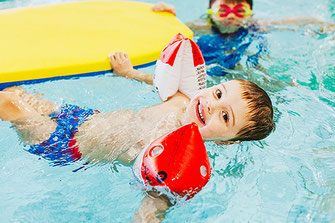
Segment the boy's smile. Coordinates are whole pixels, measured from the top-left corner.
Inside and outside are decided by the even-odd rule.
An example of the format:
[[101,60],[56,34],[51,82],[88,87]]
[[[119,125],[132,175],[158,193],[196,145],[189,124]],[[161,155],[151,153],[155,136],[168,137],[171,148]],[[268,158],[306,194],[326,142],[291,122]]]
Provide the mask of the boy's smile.
[[234,138],[239,131],[247,124],[248,116],[247,118],[248,111],[247,102],[241,98],[242,91],[239,82],[234,80],[202,90],[198,95],[193,98],[187,107],[184,121],[187,123],[194,122],[198,125],[201,134],[204,139],[219,140],[228,140]]

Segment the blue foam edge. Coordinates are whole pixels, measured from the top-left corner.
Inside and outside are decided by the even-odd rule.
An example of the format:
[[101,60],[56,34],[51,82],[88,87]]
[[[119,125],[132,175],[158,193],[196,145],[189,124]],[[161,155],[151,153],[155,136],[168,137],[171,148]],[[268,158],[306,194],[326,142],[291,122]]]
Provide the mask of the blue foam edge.
[[[8,87],[22,85],[35,84],[44,82],[49,81],[61,80],[68,79],[74,79],[82,77],[86,77],[93,76],[102,75],[113,71],[111,70],[104,70],[106,71],[101,71],[85,73],[72,75],[63,76],[59,76],[47,78],[30,80],[20,81],[12,82],[0,83],[0,90],[4,90],[3,89]],[[137,69],[138,69],[147,67],[155,64],[157,62],[155,61],[136,66],[133,67]]]

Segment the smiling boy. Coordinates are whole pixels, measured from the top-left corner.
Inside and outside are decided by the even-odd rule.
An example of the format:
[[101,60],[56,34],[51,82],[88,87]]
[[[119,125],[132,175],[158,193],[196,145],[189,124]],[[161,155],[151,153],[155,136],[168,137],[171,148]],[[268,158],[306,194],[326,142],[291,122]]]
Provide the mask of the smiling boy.
[[[194,122],[198,125],[201,134],[204,140],[210,140],[221,141],[225,144],[229,144],[238,141],[245,141],[262,139],[269,135],[274,128],[272,103],[266,92],[255,84],[246,80],[236,79],[212,87],[201,90],[197,95],[190,99],[185,95],[179,92],[175,95],[171,97],[165,102],[153,107],[154,108],[162,111],[169,108],[174,108],[175,112],[181,114],[179,121],[183,125]],[[128,54],[123,52],[117,52],[110,56],[110,60],[114,71],[118,74],[127,78],[135,79],[144,81],[148,83],[152,83],[152,75],[133,69]]]
[[[89,160],[97,162],[108,162],[117,159],[126,164],[131,164],[144,147],[156,138],[181,126],[194,122],[199,126],[200,133],[204,140],[213,140],[219,143],[227,145],[240,141],[257,140],[262,139],[269,135],[274,128],[272,104],[266,92],[253,83],[245,80],[236,79],[202,90],[191,99],[179,92],[172,96],[166,101],[151,107],[145,107],[137,111],[124,109],[106,113],[99,113],[91,109],[84,109],[71,105],[63,105],[60,109],[51,102],[29,94],[20,88],[11,88],[0,91],[0,119],[11,122],[25,144],[31,145],[30,152],[38,154],[58,150],[67,149],[67,155],[69,154],[77,159],[84,157]],[[152,83],[152,75],[133,69],[128,54],[121,52],[116,52],[109,58],[115,72],[122,76]],[[68,148],[48,148],[57,144]]]
[[[74,105],[65,104],[59,107],[52,102],[26,92],[20,87],[8,88],[0,91],[0,118],[5,121],[10,121],[23,142],[30,147],[26,150],[50,161],[52,165],[65,165],[82,158],[91,162],[109,162],[117,160],[121,163],[127,165],[131,165],[143,148],[153,140],[184,125],[194,122],[198,125],[201,136],[205,140],[213,140],[217,143],[228,145],[239,141],[258,140],[267,137],[274,129],[272,104],[266,92],[253,83],[245,80],[236,79],[202,90],[193,98],[189,98],[182,93],[178,92],[165,101],[154,106],[141,108],[137,111],[121,109],[106,113],[101,113],[92,109],[84,109]],[[166,210],[172,205],[168,199],[161,195],[149,192],[143,200],[138,212],[134,216],[134,221],[159,222],[163,218]],[[152,75],[133,69],[128,54],[121,52],[115,52],[110,59],[114,72],[124,77],[152,83]]]

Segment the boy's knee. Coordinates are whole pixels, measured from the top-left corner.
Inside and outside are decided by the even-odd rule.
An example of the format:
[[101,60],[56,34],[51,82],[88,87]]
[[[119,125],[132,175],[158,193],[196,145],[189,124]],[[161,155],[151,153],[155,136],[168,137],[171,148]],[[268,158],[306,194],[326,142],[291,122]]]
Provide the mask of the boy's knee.
[[9,87],[2,90],[4,92],[11,92],[16,94],[20,94],[24,92],[23,88],[19,86],[12,86],[14,87]]
[[30,106],[25,103],[19,96],[12,92],[4,91],[0,91],[0,118],[5,121],[14,121],[27,118],[28,117],[34,117],[38,115],[36,111],[35,110],[30,108]]
[[13,93],[9,92],[0,92],[0,118],[5,121],[11,121],[16,118],[21,111],[19,107],[15,102],[17,99]]

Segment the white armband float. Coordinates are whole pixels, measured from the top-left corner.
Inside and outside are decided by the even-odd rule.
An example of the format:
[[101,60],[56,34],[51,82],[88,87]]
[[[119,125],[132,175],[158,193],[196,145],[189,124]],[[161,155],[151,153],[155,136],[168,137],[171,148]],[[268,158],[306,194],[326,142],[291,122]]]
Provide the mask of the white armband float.
[[156,64],[154,76],[154,85],[156,90],[159,94],[160,98],[164,101],[175,94],[176,94],[178,90],[190,98],[197,94],[199,90],[206,88],[206,72],[205,63],[201,52],[198,46],[195,42],[179,33],[174,37],[162,51]]

